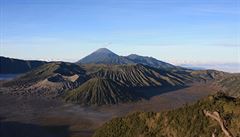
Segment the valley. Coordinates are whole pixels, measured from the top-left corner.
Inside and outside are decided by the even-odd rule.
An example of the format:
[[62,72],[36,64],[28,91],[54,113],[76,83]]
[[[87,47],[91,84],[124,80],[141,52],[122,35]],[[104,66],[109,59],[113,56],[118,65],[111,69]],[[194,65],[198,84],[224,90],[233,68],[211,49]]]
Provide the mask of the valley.
[[[150,89],[145,92],[151,92],[156,95],[144,101],[132,103],[113,105],[107,105],[99,107],[95,106],[87,107],[82,107],[76,104],[66,103],[59,99],[55,99],[36,96],[34,95],[30,96],[18,95],[17,94],[9,95],[5,90],[1,90],[0,99],[0,109],[1,123],[9,123],[14,122],[22,124],[31,125],[35,125],[40,126],[36,129],[32,127],[35,132],[39,132],[39,135],[48,136],[64,137],[67,136],[75,137],[79,136],[88,137],[92,135],[96,129],[106,122],[116,117],[123,116],[129,113],[140,111],[148,112],[152,111],[156,112],[168,110],[181,107],[187,103],[191,104],[202,98],[206,97],[210,94],[214,94],[214,92],[217,87],[215,87],[210,84],[208,86],[204,85],[199,85],[197,84],[190,87],[182,89],[171,91],[166,92],[161,89]],[[7,132],[8,130],[15,131],[20,134],[14,135],[20,137],[24,137],[26,134],[26,132],[22,133],[18,130],[18,124],[15,129],[10,128],[12,127],[7,126],[0,131],[3,132]],[[21,130],[26,131],[30,130],[32,126],[23,126]],[[45,126],[50,127],[47,131]],[[139,92],[144,92],[143,90],[139,90]],[[31,136],[31,133],[28,134]]]
[[[63,62],[59,61],[55,62],[45,62],[39,66],[9,79],[7,78],[0,81],[0,109],[1,127],[0,132],[3,137],[23,137],[27,136],[52,137],[81,137],[100,136],[106,137],[125,136],[132,135],[121,132],[115,135],[112,131],[119,124],[114,124],[109,127],[108,123],[116,119],[125,117],[132,114],[139,113],[147,114],[150,113],[168,113],[171,115],[170,111],[177,111],[180,109],[195,105],[200,101],[204,100],[210,96],[215,96],[223,92],[226,96],[239,98],[239,90],[238,86],[239,80],[239,74],[235,74],[214,70],[193,70],[176,66],[160,61],[151,57],[146,57],[133,54],[126,57],[120,56],[105,48],[101,48],[88,56],[75,63]],[[163,134],[176,137],[179,132],[170,127],[164,131],[170,131],[175,134]],[[9,62],[2,62],[1,66],[7,67],[12,66],[16,63],[13,61]],[[148,130],[140,129],[144,136],[148,137]],[[11,75],[12,71],[8,72],[4,71],[4,75]],[[127,124],[122,127],[131,126]],[[199,111],[200,108],[193,108]],[[181,113],[180,117],[184,117]]]

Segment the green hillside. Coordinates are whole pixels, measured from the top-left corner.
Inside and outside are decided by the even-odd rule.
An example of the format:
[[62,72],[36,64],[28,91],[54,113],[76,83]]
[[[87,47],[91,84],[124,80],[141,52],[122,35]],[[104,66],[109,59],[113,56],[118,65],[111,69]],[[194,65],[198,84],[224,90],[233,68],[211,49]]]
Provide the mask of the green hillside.
[[225,136],[218,122],[204,113],[204,111],[213,114],[219,114],[221,119],[224,123],[223,125],[232,136],[240,136],[240,99],[233,98],[226,96],[222,94],[217,94],[219,95],[211,96],[203,100],[199,101],[193,105],[165,112],[156,113],[154,112],[137,112],[121,118],[116,118],[105,124],[99,129],[95,132],[94,137],[192,137],[196,136],[203,137],[209,137],[213,135],[220,137],[224,137]]

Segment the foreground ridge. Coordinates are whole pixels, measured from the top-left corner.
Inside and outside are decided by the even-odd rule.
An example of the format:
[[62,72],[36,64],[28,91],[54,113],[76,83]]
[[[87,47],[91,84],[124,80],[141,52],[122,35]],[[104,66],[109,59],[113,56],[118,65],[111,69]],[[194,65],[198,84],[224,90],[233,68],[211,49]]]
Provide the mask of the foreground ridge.
[[[240,123],[240,102],[239,98],[234,98],[227,96],[223,94],[219,94],[210,96],[192,105],[187,105],[184,107],[169,111],[156,113],[157,112],[137,112],[128,115],[124,117],[116,118],[110,121],[105,124],[95,132],[94,137],[136,137],[140,136],[144,137],[155,136],[178,137],[208,136],[212,136],[213,134],[217,136],[226,136],[231,137],[240,135],[240,129],[239,131]],[[207,116],[215,118],[212,120]],[[194,122],[194,126],[192,125]]]

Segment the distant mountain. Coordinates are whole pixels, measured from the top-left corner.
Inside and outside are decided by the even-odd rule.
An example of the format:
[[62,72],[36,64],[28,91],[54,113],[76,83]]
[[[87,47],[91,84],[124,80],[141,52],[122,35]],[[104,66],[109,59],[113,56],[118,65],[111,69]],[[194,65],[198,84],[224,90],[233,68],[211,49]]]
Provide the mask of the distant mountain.
[[122,86],[110,79],[100,78],[96,78],[93,78],[87,81],[83,84],[77,88],[72,91],[69,91],[67,96],[64,98],[68,101],[69,101],[84,105],[95,105],[114,104],[128,102],[130,102],[138,100],[138,98],[133,92],[129,91],[130,90],[123,86]]
[[96,131],[93,137],[140,137],[138,136],[147,137],[189,137],[200,136],[205,137],[216,136],[237,137],[240,133],[239,126],[240,128],[240,98],[234,98],[230,97],[220,94],[210,96],[204,99],[199,101],[192,105],[187,105],[181,108],[164,112],[136,112],[123,117],[115,118],[111,121],[107,122],[100,128]]
[[130,55],[125,57],[128,59],[134,62],[135,63],[146,65],[157,68],[162,69],[180,69],[180,67],[177,67],[171,64],[161,61],[158,60],[152,57],[143,56],[135,55],[137,54],[132,54]]
[[96,51],[85,57],[77,62],[77,63],[86,64],[106,64],[110,65],[114,64],[114,65],[133,64],[141,64],[156,68],[163,69],[179,70],[183,70],[183,68],[161,61],[151,57],[140,56],[135,54],[132,54],[128,56],[120,56],[105,48],[101,48]]
[[78,61],[78,63],[85,64],[128,64],[135,63],[123,57],[119,56],[111,51],[105,48],[101,48],[87,56],[82,59]]
[[42,61],[28,60],[22,60],[10,58],[0,56],[0,74],[15,74],[24,73],[40,66],[47,63],[47,62]]
[[180,64],[179,66],[186,68],[192,69],[195,70],[200,70],[213,69],[221,71],[229,72],[234,73],[240,73],[240,63],[238,62],[234,63],[206,63],[190,64]]
[[203,67],[199,67],[189,64],[182,64],[179,66],[186,68],[188,68],[194,70],[205,70],[207,69]]

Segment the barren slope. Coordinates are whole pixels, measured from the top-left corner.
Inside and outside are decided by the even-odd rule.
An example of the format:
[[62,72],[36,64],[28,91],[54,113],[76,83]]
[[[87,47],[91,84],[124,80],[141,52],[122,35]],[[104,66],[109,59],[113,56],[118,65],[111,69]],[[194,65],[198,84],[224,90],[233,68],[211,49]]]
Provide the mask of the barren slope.
[[114,104],[126,102],[130,102],[138,100],[138,98],[134,93],[129,91],[130,90],[109,79],[99,78],[92,78],[79,87],[73,90],[74,91],[69,91],[69,93],[66,97],[66,100],[69,101],[74,102],[85,105],[97,105],[110,104]]

